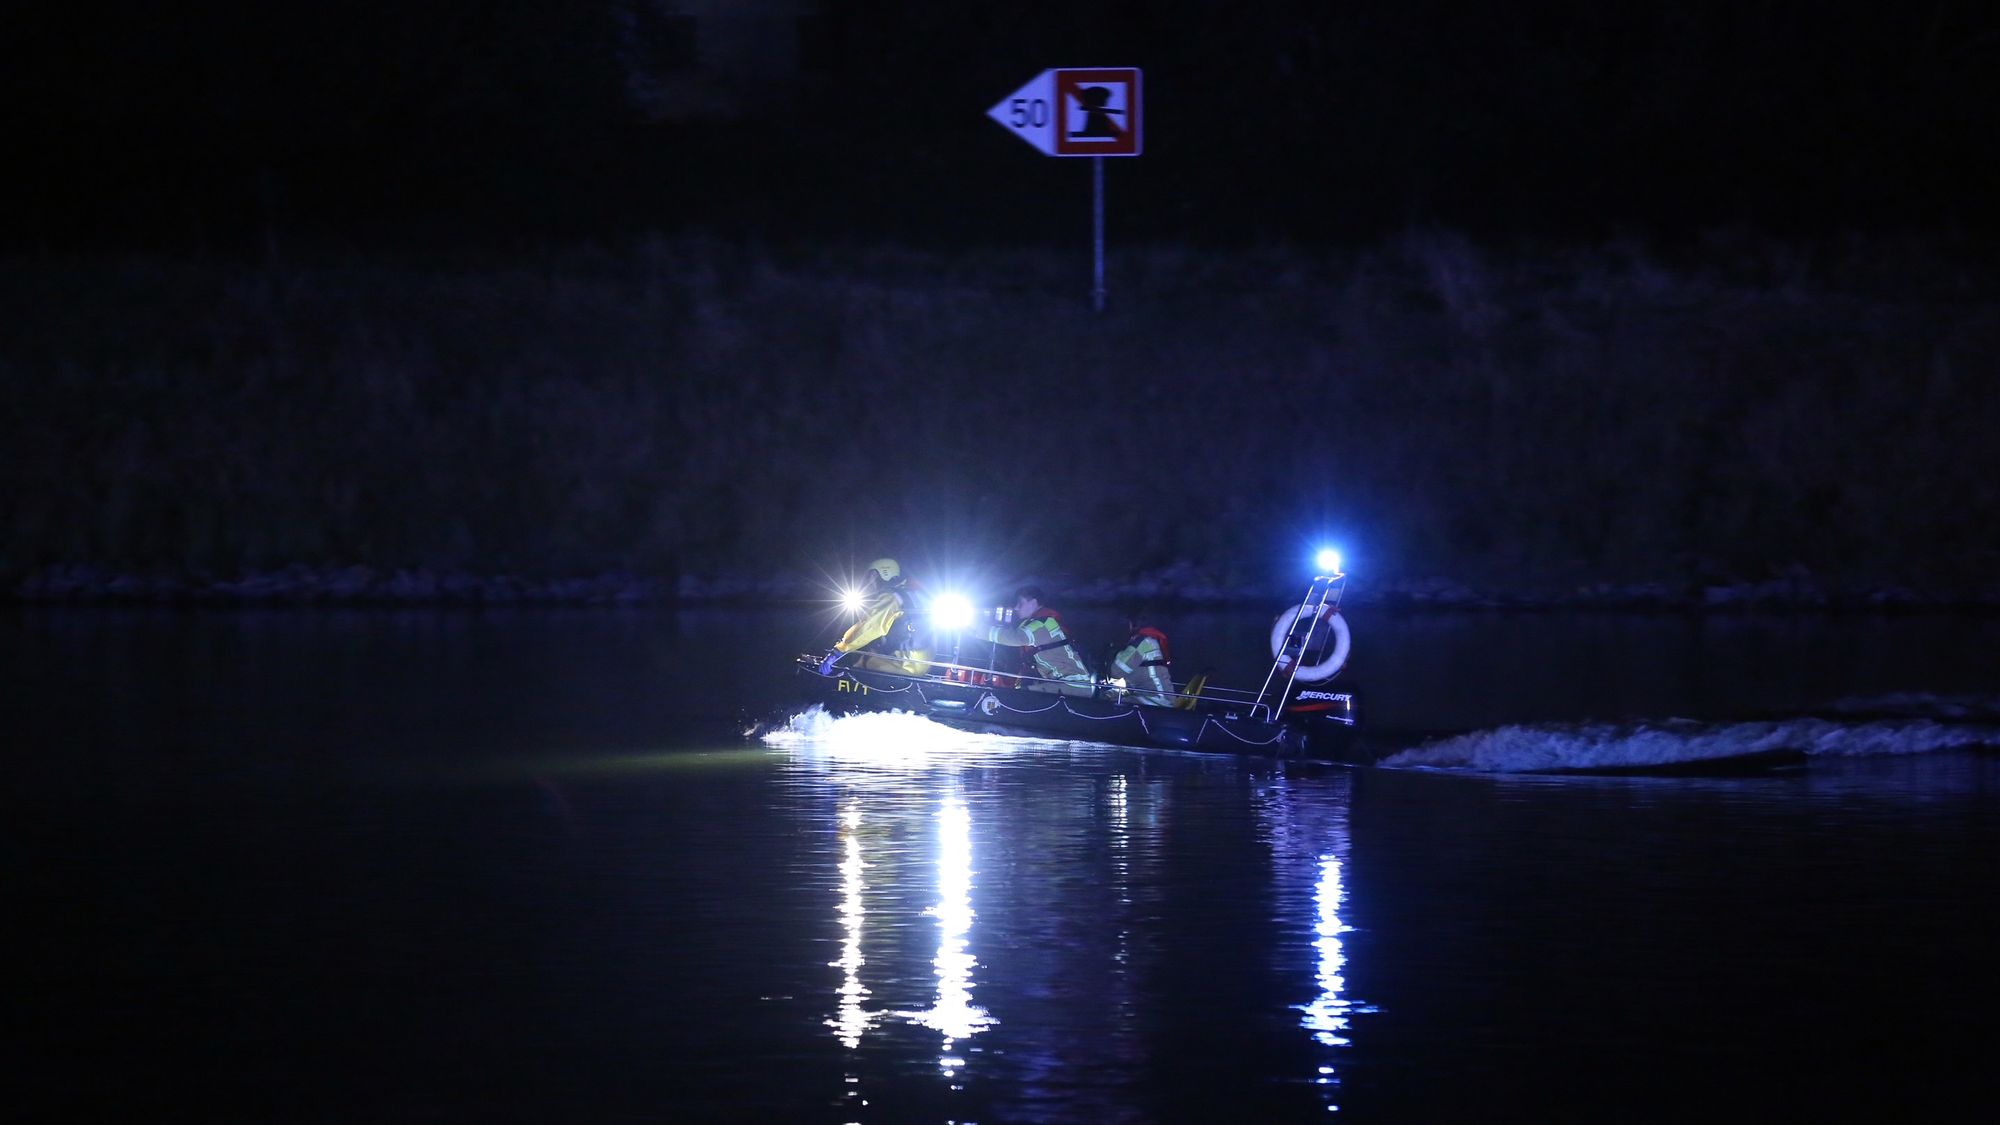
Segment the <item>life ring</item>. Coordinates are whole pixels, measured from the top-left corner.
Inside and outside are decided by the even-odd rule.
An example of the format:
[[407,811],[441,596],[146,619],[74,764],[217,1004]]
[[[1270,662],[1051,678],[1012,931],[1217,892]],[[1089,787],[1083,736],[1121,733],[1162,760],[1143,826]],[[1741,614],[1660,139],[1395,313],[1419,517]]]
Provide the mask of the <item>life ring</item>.
[[[1332,650],[1319,664],[1299,666],[1296,676],[1298,682],[1313,683],[1332,678],[1344,665],[1351,650],[1351,636],[1349,627],[1337,608],[1324,607],[1319,610],[1319,618],[1307,635],[1308,642],[1323,628],[1330,630],[1333,640]],[[1271,633],[1271,648],[1274,659],[1282,659],[1286,644],[1302,608],[1296,606],[1278,615]]]

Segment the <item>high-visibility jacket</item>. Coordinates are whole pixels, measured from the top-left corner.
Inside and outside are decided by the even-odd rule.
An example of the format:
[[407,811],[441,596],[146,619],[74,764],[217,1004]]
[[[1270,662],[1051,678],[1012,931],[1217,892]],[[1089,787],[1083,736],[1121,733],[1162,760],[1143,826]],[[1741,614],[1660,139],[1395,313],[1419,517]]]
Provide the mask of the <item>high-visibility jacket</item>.
[[1087,666],[1064,631],[1056,611],[1043,608],[1035,615],[1010,625],[988,624],[982,638],[997,644],[1021,647],[1030,650],[1037,674],[1043,678],[1071,683],[1090,684],[1093,678]]
[[1145,627],[1135,632],[1127,644],[1113,659],[1112,668],[1125,682],[1135,701],[1154,706],[1171,706],[1174,689],[1169,670],[1170,663],[1165,635],[1156,629]]

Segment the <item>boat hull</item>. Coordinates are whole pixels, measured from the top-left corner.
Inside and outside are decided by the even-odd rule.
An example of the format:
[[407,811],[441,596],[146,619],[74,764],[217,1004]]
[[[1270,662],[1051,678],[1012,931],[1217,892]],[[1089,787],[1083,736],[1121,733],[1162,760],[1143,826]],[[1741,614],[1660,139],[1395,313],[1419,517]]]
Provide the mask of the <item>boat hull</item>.
[[1352,698],[1344,693],[1315,693],[1344,703],[1337,715],[1323,698],[1303,710],[1268,720],[1239,705],[1213,704],[1186,710],[1148,706],[1100,696],[1083,697],[990,684],[971,684],[925,676],[911,676],[843,667],[825,672],[804,658],[797,671],[808,699],[836,715],[867,711],[897,711],[920,715],[958,729],[1009,736],[1097,742],[1133,747],[1362,764],[1354,731]]

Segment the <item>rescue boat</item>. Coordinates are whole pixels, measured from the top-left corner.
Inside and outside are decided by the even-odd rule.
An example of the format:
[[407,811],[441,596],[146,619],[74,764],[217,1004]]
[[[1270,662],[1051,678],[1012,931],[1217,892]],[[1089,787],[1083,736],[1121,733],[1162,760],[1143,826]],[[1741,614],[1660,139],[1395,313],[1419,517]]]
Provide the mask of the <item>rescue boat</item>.
[[[998,668],[968,661],[956,645],[926,651],[910,646],[844,653],[801,653],[795,667],[807,701],[835,716],[868,711],[907,712],[962,730],[1008,737],[1086,741],[1124,746],[1366,765],[1370,759],[1356,735],[1359,715],[1354,692],[1333,686],[1351,651],[1351,634],[1338,606],[1345,579],[1336,557],[1324,558],[1300,602],[1278,615],[1271,629],[1272,664],[1256,690],[1210,685],[1205,674],[1179,683],[1165,705],[1141,703],[1115,679],[1085,684],[1040,678],[1021,667]],[[951,652],[951,659],[935,658],[934,651]]]

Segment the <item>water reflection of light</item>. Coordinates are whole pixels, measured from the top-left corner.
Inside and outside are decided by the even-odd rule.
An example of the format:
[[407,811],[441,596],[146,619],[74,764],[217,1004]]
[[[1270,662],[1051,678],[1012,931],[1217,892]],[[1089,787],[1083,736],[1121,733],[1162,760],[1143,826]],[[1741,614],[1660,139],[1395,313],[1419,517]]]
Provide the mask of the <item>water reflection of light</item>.
[[[1319,876],[1314,895],[1317,912],[1314,946],[1317,955],[1316,976],[1321,993],[1311,1002],[1301,1006],[1303,1026],[1314,1033],[1315,1040],[1327,1046],[1345,1046],[1349,1042],[1344,1034],[1349,1026],[1353,1004],[1345,997],[1344,956],[1340,935],[1351,931],[1351,927],[1342,922],[1338,912],[1345,895],[1341,880],[1341,862],[1335,855],[1320,856]],[[1319,1082],[1330,1083],[1332,1067],[1321,1066]]]
[[[1132,906],[1132,888],[1129,784],[1124,774],[1116,774],[1111,777],[1108,801],[1111,861],[1114,891],[1121,906]],[[1117,931],[1114,959],[1121,973],[1130,960],[1130,929],[1122,923],[1130,915],[1122,910],[1119,915],[1121,923]],[[1120,1003],[1121,1010],[1128,1005]]]
[[1118,890],[1120,901],[1129,904],[1130,900],[1130,841],[1128,780],[1123,774],[1115,774],[1110,779],[1110,787],[1107,804],[1115,886]]
[[843,811],[841,836],[844,852],[840,866],[842,897],[838,910],[843,937],[841,958],[830,964],[842,970],[843,978],[837,993],[839,1000],[836,1015],[826,1021],[842,1044],[849,1049],[858,1048],[863,1035],[875,1025],[878,1015],[864,1007],[870,991],[861,982],[860,973],[863,966],[862,942],[865,912],[864,899],[864,864],[859,836],[861,820],[859,807],[851,802]]
[[1282,910],[1288,932],[1297,935],[1300,961],[1310,960],[1314,989],[1309,1001],[1291,1005],[1315,1046],[1317,1057],[1310,1081],[1318,1087],[1325,1110],[1340,1111],[1339,1053],[1351,1045],[1349,1035],[1354,1018],[1375,1010],[1349,996],[1343,936],[1354,931],[1341,914],[1348,904],[1344,877],[1351,846],[1348,819],[1353,790],[1345,778],[1316,778],[1312,785],[1294,785],[1289,777],[1279,775],[1263,793],[1259,811],[1270,840]]
[[915,1021],[944,1035],[939,1064],[945,1073],[955,1077],[965,1065],[965,1058],[955,1053],[954,1046],[989,1028],[996,1022],[984,1009],[972,1003],[972,972],[978,963],[968,948],[973,912],[971,899],[972,871],[970,815],[962,799],[955,794],[946,798],[939,810],[938,904],[926,912],[939,919],[939,948],[933,962],[938,980],[937,1001],[929,1011],[915,1014]]

